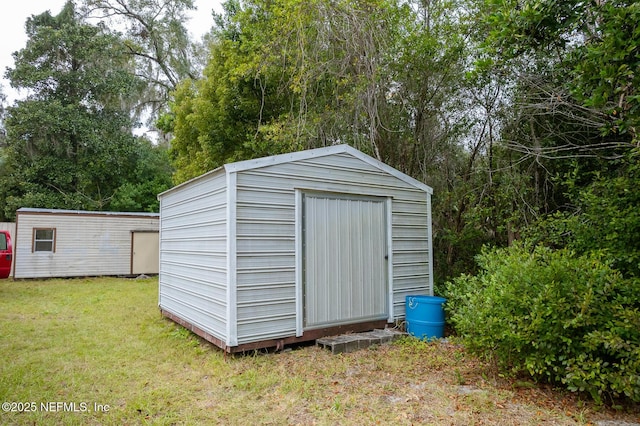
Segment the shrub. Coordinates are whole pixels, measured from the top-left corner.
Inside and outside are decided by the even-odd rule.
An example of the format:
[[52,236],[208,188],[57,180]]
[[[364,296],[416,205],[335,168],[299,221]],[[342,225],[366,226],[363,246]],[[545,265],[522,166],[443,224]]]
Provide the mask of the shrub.
[[485,250],[477,257],[481,272],[476,276],[462,276],[448,283],[446,288],[447,308],[450,321],[472,351],[492,357],[501,369],[515,374],[526,373],[539,380],[563,384],[572,391],[587,392],[599,403],[604,396],[625,397],[640,403],[640,280],[625,278],[596,256],[576,256],[568,250],[554,250],[540,246],[530,250],[520,244],[506,249]]

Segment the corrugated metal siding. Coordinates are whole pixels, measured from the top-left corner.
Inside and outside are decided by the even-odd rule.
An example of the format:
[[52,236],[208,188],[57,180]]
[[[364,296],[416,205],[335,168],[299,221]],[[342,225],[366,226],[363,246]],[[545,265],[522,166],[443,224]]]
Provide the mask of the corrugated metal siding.
[[296,330],[295,235],[295,189],[387,197],[393,197],[392,221],[394,317],[404,317],[404,306],[400,301],[408,293],[429,293],[428,244],[426,240],[428,221],[425,192],[348,154],[337,154],[328,156],[297,161],[238,172],[237,181],[237,194],[238,276],[237,281],[238,303],[238,344],[294,335]]
[[161,220],[160,251],[159,302],[160,307],[220,339],[226,342],[227,306],[227,264],[226,245],[227,241],[226,198],[226,175],[221,169],[220,172],[192,182],[182,187],[180,191],[174,191],[162,195],[160,199]]
[[[66,214],[19,212],[14,246],[15,254],[15,278],[70,277],[74,276],[125,275],[130,273],[131,263],[131,231],[136,230],[157,231],[159,224],[158,217],[138,216],[119,216],[112,214]],[[32,252],[33,228],[56,228],[55,252]]]
[[239,172],[237,187],[237,220],[236,224],[237,242],[237,314],[239,343],[263,340],[295,334],[295,194],[291,189],[272,187],[250,183],[246,186],[243,182],[245,174]]
[[357,198],[345,198],[328,195],[307,194],[304,201],[305,313],[305,328],[309,329],[332,325],[340,325],[388,318],[388,290],[386,261],[387,251],[385,199]]
[[394,293],[393,301],[394,305],[394,315],[397,320],[405,316],[405,295],[428,294],[433,290],[429,288],[429,232],[428,224],[429,216],[426,198],[418,201],[394,199],[393,205],[392,224]]

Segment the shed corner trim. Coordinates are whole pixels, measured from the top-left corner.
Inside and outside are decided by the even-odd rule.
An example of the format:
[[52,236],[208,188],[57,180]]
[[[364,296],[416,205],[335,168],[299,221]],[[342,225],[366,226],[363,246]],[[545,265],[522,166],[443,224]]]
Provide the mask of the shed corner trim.
[[226,338],[228,346],[238,346],[237,317],[237,281],[236,277],[237,267],[237,248],[236,244],[237,230],[236,226],[237,176],[236,172],[229,172],[226,174],[227,188],[227,215],[226,220],[227,224],[227,294],[226,300],[227,304],[226,309],[227,313],[226,324]]

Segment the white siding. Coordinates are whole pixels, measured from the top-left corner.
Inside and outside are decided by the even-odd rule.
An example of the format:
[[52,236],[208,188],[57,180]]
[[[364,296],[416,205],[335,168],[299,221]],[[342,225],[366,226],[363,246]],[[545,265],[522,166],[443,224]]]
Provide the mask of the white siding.
[[[33,211],[23,211],[19,210],[17,214],[16,231],[14,241],[15,278],[70,277],[77,276],[126,275],[131,273],[131,257],[132,231],[157,231],[159,224],[157,215],[135,215],[93,212]],[[34,228],[55,228],[55,252],[33,252]]]
[[296,226],[295,189],[336,193],[385,197],[392,197],[392,241],[394,318],[404,317],[404,294],[426,294],[430,292],[429,275],[427,192],[347,153],[342,153],[276,164],[237,172],[237,226],[238,248],[237,256],[238,274],[237,281],[238,303],[238,344],[296,335],[296,255],[295,232]]
[[181,186],[180,191],[171,191],[160,196],[161,227],[160,240],[160,257],[159,302],[160,308],[169,312],[222,340],[227,341],[227,234],[226,175],[221,169],[219,173],[210,174]]
[[12,239],[13,240],[15,233],[16,226],[15,223],[11,222],[0,222],[0,230],[9,231],[10,234]]
[[[14,252],[15,252],[15,234],[16,224],[13,222],[0,222],[0,230],[9,231],[10,237],[11,239]],[[12,272],[13,274],[13,264],[15,256],[12,256],[11,274]]]

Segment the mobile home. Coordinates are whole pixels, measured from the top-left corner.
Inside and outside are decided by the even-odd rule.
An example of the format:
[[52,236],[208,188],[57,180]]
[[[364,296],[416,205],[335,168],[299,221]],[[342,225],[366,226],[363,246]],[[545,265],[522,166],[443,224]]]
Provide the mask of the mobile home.
[[152,274],[158,274],[159,256],[158,240],[159,214],[153,213],[104,212],[27,208],[22,208],[16,211],[16,228],[14,242],[14,264],[13,275],[14,279],[31,278]]

